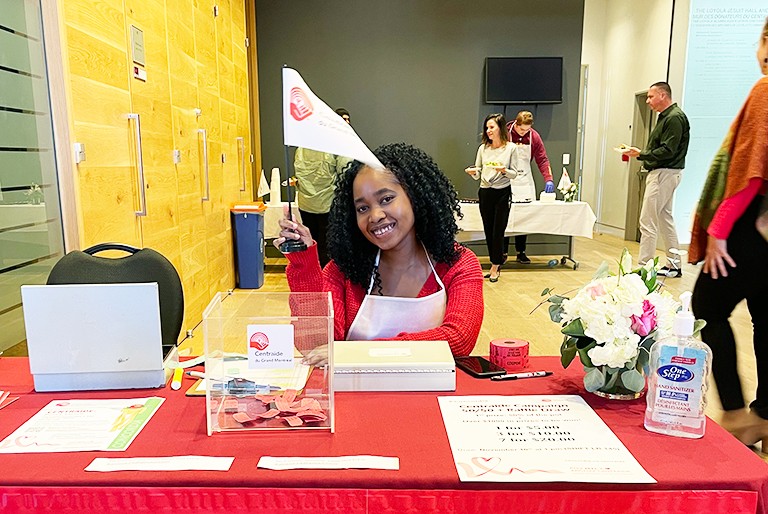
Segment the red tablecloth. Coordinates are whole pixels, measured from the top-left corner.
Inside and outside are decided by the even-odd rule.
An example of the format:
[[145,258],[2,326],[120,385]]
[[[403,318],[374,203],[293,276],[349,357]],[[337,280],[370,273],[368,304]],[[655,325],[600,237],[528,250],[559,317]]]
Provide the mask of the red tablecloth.
[[[457,371],[457,392],[441,394],[581,394],[658,483],[654,484],[494,483],[462,483],[458,479],[435,393],[336,393],[336,434],[318,431],[224,433],[207,437],[204,398],[184,397],[184,390],[193,382],[187,379],[180,392],[168,389],[75,393],[34,393],[26,358],[0,358],[0,388],[23,396],[0,413],[0,439],[5,437],[53,399],[86,398],[118,398],[160,395],[168,398],[126,452],[97,452],[0,455],[0,509],[4,512],[95,512],[131,510],[146,512],[254,511],[263,512],[467,512],[512,507],[521,510],[589,512],[653,511],[752,512],[767,512],[768,465],[710,420],[705,437],[696,441],[649,433],[642,425],[645,401],[608,401],[584,392],[579,365],[563,371],[556,357],[534,357],[529,368],[554,370],[554,375],[542,378],[496,382],[475,379]],[[96,457],[169,456],[176,455],[235,456],[229,472],[84,472],[84,468]],[[400,457],[400,470],[308,470],[274,471],[255,468],[260,456],[330,456],[358,454]]]

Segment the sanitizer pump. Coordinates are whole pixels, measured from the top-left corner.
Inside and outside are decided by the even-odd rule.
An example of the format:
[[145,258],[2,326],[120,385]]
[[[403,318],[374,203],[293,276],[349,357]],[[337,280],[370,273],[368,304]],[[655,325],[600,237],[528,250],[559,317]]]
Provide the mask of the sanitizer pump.
[[650,369],[644,425],[647,430],[663,434],[688,438],[700,438],[704,435],[706,426],[705,406],[709,372],[711,368],[712,356],[710,348],[704,343],[693,337],[695,319],[690,310],[691,292],[683,292],[680,297],[682,307],[675,317],[673,324],[673,335],[655,342],[650,349]]

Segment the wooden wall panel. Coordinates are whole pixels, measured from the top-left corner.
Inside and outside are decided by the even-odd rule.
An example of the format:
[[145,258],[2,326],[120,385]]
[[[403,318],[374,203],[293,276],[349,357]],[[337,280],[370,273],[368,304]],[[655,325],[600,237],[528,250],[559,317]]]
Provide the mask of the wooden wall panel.
[[[80,212],[84,221],[81,233],[81,246],[85,248],[103,242],[113,241],[141,247],[141,226],[133,214],[136,208],[135,197],[135,170],[131,167],[97,167],[80,165],[78,170],[79,186]],[[133,223],[125,222],[132,219]]]
[[[82,247],[108,240],[155,248],[172,261],[180,274],[185,292],[185,330],[196,326],[212,295],[235,286],[229,204],[251,198],[251,173],[247,174],[246,192],[242,193],[242,155],[250,172],[251,144],[247,48],[244,41],[246,30],[244,0],[61,0],[66,56],[65,68],[71,101],[73,140],[86,143],[87,160],[79,165],[77,173]],[[137,218],[133,212],[138,209],[137,156],[133,122],[125,117],[130,111],[141,115],[143,156],[148,217]],[[144,31],[146,83],[133,78],[129,36],[131,24]],[[204,188],[202,140],[199,129],[207,130],[210,201],[202,202]],[[179,149],[181,161],[173,163],[173,151]],[[245,138],[242,150],[236,138]],[[218,16],[214,16],[213,5],[218,5]]]
[[60,2],[63,17],[67,25],[88,34],[92,37],[108,43],[120,50],[124,50],[126,45],[126,36],[124,31],[125,23],[125,18],[123,6],[123,0],[68,0]]
[[70,26],[66,31],[66,35],[68,43],[69,65],[69,71],[71,75],[83,78],[89,78],[93,80],[119,89],[128,90],[128,78],[126,74],[127,56],[125,49],[118,48],[89,34]]

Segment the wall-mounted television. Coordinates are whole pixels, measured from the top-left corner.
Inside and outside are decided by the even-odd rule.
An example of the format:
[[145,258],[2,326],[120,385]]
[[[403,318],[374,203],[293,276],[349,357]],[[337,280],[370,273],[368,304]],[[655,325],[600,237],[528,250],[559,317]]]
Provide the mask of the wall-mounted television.
[[562,103],[562,57],[487,57],[485,69],[485,102],[491,104],[533,104]]

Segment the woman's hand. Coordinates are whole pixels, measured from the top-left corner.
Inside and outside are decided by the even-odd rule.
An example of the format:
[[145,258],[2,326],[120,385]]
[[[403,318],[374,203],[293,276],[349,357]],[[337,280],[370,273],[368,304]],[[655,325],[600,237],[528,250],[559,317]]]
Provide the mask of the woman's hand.
[[707,248],[702,272],[711,274],[712,279],[716,279],[720,276],[727,277],[728,275],[726,264],[735,269],[736,263],[728,253],[727,248],[727,241],[722,239],[718,239],[708,235]]
[[322,367],[328,365],[328,348],[327,344],[325,345],[321,345],[314,348],[303,357],[302,362],[303,364],[312,365],[318,367]]
[[497,166],[496,165],[495,170],[502,175],[506,175],[508,171],[506,167],[502,166]]
[[467,173],[469,175],[474,177],[477,173],[479,170],[479,168],[475,166],[472,166],[465,168],[465,173]]
[[288,219],[288,206],[284,204],[283,209],[284,211],[283,218],[278,221],[281,228],[279,235],[279,237],[274,239],[273,244],[275,247],[279,249],[280,245],[287,240],[301,240],[308,247],[314,244],[310,231],[306,226]]

